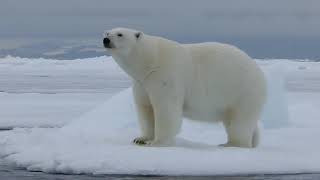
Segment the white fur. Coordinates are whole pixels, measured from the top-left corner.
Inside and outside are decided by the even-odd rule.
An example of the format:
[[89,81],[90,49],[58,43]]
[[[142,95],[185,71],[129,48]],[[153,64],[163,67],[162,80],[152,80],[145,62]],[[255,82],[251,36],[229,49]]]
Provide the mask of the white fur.
[[[107,36],[115,48],[108,49],[117,63],[134,79],[134,94],[142,132],[142,136],[133,141],[138,144],[163,145],[172,142],[180,129],[183,116],[191,119],[203,121],[220,121],[224,124],[228,137],[228,142],[223,146],[254,147],[258,145],[259,134],[257,123],[265,101],[266,87],[263,73],[252,59],[246,54],[235,47],[229,45],[218,43],[182,44],[159,37],[142,34],[137,38],[135,34],[139,31],[123,28],[117,28],[109,31]],[[122,33],[123,37],[117,37],[118,33]]]

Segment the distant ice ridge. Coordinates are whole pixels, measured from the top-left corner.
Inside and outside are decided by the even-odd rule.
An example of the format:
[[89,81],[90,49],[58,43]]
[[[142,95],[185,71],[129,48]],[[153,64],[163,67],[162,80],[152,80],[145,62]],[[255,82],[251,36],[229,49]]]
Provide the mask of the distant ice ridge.
[[285,73],[285,69],[281,63],[277,63],[273,64],[269,64],[261,67],[264,71],[267,82],[267,99],[262,113],[261,120],[265,128],[276,128],[285,127],[289,125],[288,108],[288,104],[286,94]]

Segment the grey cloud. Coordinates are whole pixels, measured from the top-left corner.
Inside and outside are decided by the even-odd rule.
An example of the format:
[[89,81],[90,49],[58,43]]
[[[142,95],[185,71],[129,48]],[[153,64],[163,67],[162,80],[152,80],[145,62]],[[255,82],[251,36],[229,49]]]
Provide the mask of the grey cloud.
[[99,36],[106,29],[118,26],[130,27],[143,30],[150,33],[182,38],[185,37],[208,36],[310,36],[319,36],[320,28],[320,1],[312,0],[271,0],[267,1],[245,0],[228,0],[224,1],[210,0],[189,1],[181,0],[163,0],[159,1],[145,0],[121,0],[117,1],[99,0],[24,0],[0,0],[0,20],[1,24],[0,33],[0,37],[43,37],[47,36],[52,37],[71,37],[86,36],[90,37]]

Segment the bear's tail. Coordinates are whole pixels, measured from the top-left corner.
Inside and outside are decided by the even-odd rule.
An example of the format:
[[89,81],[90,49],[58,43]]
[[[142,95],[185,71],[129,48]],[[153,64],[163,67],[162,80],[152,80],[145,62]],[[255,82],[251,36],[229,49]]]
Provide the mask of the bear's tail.
[[260,137],[259,127],[257,126],[254,131],[252,139],[252,147],[254,148],[258,146],[259,145],[259,141]]

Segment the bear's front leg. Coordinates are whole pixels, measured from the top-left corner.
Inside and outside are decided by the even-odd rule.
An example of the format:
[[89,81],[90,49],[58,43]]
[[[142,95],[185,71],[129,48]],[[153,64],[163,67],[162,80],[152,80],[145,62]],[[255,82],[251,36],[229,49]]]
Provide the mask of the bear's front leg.
[[162,98],[153,98],[151,101],[153,105],[153,109],[155,118],[154,131],[155,136],[153,140],[152,141],[148,141],[147,140],[146,145],[155,146],[163,146],[168,145],[174,142],[175,138],[175,137],[179,132],[181,127],[182,121],[182,103],[175,98],[167,94],[166,96],[162,96]]
[[151,105],[150,106],[142,105],[137,104],[136,107],[138,113],[138,117],[141,131],[142,136],[134,139],[133,142],[138,145],[143,145],[147,144],[147,141],[150,141],[154,139],[154,120],[153,109]]
[[148,96],[146,92],[142,86],[136,82],[135,82],[133,87],[133,91],[138,118],[141,131],[141,136],[134,139],[133,142],[134,143],[138,145],[145,145],[147,141],[150,141],[154,139],[154,116],[153,109]]

